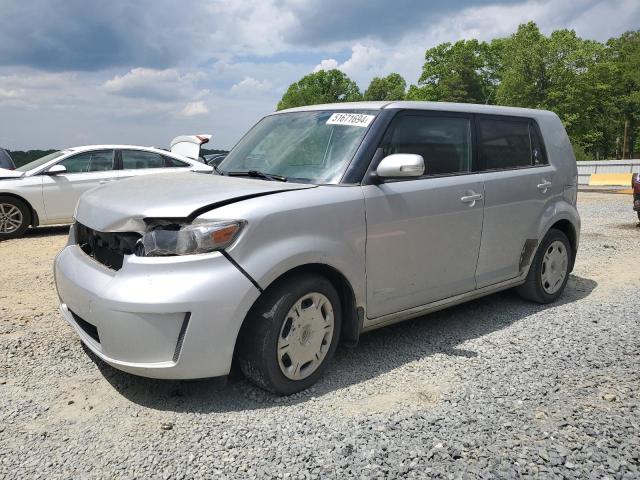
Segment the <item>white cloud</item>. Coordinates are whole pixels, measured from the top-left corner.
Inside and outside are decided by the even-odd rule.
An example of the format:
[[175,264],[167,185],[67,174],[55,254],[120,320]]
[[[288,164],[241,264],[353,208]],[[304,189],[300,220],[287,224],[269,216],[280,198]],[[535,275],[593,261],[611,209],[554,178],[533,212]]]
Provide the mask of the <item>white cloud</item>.
[[[370,79],[375,76],[384,76],[396,70],[388,70],[391,66],[391,61],[394,54],[390,51],[384,51],[383,47],[371,44],[368,45],[358,42],[351,47],[351,56],[344,63],[339,63],[333,58],[324,59],[312,70],[315,72],[322,70],[339,69],[345,73],[364,88]],[[407,48],[401,51],[406,52]],[[421,62],[418,58],[417,63]]]
[[182,74],[176,69],[157,70],[145,68],[135,68],[123,75],[117,75],[103,84],[102,88],[106,93],[127,97],[144,98],[156,101],[174,101],[180,99],[192,98],[204,94],[196,88],[196,82],[203,76],[198,73],[192,73]]
[[203,115],[209,113],[208,107],[201,100],[196,102],[188,102],[185,106],[181,111],[179,115],[186,117],[190,117],[194,116]]
[[207,51],[210,55],[223,56],[229,53],[228,45],[233,45],[234,54],[270,55],[281,51],[289,47],[284,39],[286,32],[295,27],[298,21],[288,3],[275,0],[245,0],[241,2],[234,0],[221,0],[207,4],[207,8],[215,24],[215,28],[211,30]]
[[0,87],[0,98],[16,98],[23,95],[22,91],[21,90],[13,89],[1,89]]
[[254,94],[258,92],[264,92],[270,90],[272,87],[271,83],[267,80],[263,80],[261,81],[249,76],[247,76],[242,80],[231,87],[231,92],[235,94],[246,94],[250,95]]
[[327,58],[329,59],[323,59],[319,64],[314,67],[313,72],[317,72],[323,70],[330,70],[338,68],[338,61],[332,58]]

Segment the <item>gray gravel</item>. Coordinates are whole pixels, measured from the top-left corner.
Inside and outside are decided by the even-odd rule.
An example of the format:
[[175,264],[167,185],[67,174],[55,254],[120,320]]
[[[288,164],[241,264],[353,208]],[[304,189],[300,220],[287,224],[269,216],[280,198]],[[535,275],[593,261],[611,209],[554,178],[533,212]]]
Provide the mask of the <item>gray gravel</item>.
[[[439,478],[510,478],[518,476],[572,478],[640,478],[640,241],[640,234],[627,195],[579,194],[584,229],[577,264],[562,301],[547,308],[523,302],[510,291],[365,335],[357,349],[340,348],[330,370],[315,388],[288,398],[276,398],[254,387],[239,377],[225,381],[163,382],[132,377],[112,369],[92,357],[52,307],[56,292],[50,292],[50,261],[41,261],[39,274],[47,288],[29,294],[42,297],[45,308],[32,307],[26,315],[4,304],[0,312],[0,478],[348,478],[430,477]],[[60,228],[0,246],[0,265],[30,242],[45,241],[57,247],[64,241]],[[11,272],[1,269],[0,274],[6,295],[0,302],[12,299]]]

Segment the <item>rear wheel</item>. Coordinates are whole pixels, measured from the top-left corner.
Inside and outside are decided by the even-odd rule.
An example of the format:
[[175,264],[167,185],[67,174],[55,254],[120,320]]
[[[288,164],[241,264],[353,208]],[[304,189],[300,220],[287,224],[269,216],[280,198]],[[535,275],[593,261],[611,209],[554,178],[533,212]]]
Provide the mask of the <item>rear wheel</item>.
[[337,346],[341,324],[341,306],[340,299],[333,285],[325,278],[317,275],[303,274],[282,281],[267,290],[250,313],[242,330],[239,347],[239,365],[245,376],[260,387],[281,395],[288,395],[308,388],[318,380],[332,357]]
[[4,196],[0,196],[0,240],[14,238],[21,236],[26,230],[31,222],[31,218],[29,209],[25,203],[19,199],[12,197]]
[[555,229],[551,229],[541,243],[531,265],[525,283],[517,288],[517,292],[525,299],[544,304],[557,300],[562,293],[568,280],[571,262],[574,254],[568,239],[562,231]]

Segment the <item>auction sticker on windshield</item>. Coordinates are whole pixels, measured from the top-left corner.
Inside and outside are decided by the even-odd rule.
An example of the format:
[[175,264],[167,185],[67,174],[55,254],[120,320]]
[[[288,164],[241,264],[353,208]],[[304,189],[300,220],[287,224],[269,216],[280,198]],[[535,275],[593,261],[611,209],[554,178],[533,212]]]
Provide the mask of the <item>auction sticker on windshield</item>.
[[342,125],[362,127],[367,127],[375,117],[374,115],[361,114],[353,113],[333,113],[326,123],[328,125]]

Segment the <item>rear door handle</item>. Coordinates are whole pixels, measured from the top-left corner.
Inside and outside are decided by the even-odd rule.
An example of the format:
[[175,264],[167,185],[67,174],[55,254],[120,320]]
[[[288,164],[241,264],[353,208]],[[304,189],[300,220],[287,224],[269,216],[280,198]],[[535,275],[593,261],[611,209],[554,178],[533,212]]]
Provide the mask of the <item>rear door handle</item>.
[[111,179],[109,180],[101,180],[100,179],[99,184],[104,184],[109,183],[115,180]]
[[469,195],[463,196],[460,199],[462,203],[468,203],[471,208],[475,205],[476,201],[480,200],[484,197],[483,196],[482,194],[476,194],[474,193]]
[[552,183],[546,180],[543,180],[542,183],[538,184],[537,187],[542,193],[546,193],[548,189],[552,186]]

